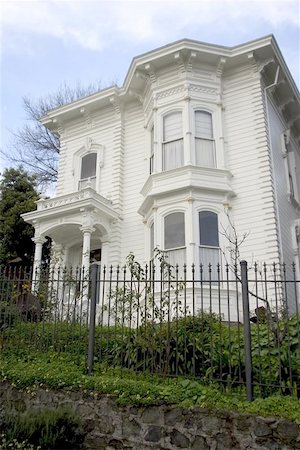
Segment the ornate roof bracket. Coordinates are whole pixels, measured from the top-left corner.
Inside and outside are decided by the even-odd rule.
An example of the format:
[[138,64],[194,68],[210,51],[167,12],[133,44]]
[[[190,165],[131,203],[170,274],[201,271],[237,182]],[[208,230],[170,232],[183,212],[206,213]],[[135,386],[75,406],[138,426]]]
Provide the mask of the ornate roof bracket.
[[117,118],[120,117],[122,108],[121,107],[121,103],[119,97],[118,97],[115,95],[109,98],[110,103],[113,107],[115,114],[115,115]]
[[193,64],[195,61],[197,57],[197,52],[193,51],[191,51],[188,58],[186,62],[186,69],[188,72],[192,72],[193,68]]
[[177,65],[180,75],[183,75],[186,69],[186,65],[183,59],[182,55],[180,51],[179,51],[174,54],[174,60],[176,61]]
[[87,129],[91,129],[93,127],[93,123],[90,115],[86,108],[82,107],[80,110],[80,114],[84,117]]
[[130,96],[136,99],[142,104],[143,104],[143,100],[144,100],[143,96],[139,93],[131,89],[130,89],[128,93],[129,93]]
[[217,78],[221,78],[221,77],[223,73],[224,67],[226,62],[226,58],[220,58],[218,62],[218,64],[216,70],[216,74]]
[[[271,64],[276,64],[276,62],[274,58],[272,57],[258,63],[257,61],[257,71],[261,73],[265,71],[266,67],[270,65]],[[253,55],[254,59],[255,59],[254,53]]]
[[157,76],[154,68],[152,64],[148,63],[144,65],[144,67],[149,77],[152,84],[156,84],[157,80]]

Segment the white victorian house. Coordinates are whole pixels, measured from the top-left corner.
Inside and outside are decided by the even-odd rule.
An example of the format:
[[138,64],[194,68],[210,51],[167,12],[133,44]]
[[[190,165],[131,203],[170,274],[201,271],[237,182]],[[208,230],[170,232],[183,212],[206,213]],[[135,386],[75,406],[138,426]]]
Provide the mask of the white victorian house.
[[40,121],[61,138],[61,148],[56,198],[38,200],[36,210],[23,215],[24,219],[35,226],[35,268],[39,268],[42,245],[46,236],[53,238],[55,254],[64,265],[88,267],[92,259],[108,265],[122,264],[131,251],[142,264],[150,261],[155,247],[168,252],[171,263],[195,265],[221,262],[221,258],[230,259],[230,243],[224,234],[233,223],[238,236],[249,233],[240,249],[242,259],[266,263],[295,262],[299,275],[300,243],[300,120],[299,93],[273,36],[269,36],[230,48],[184,39],[136,57],[132,61],[122,87],[115,86],[51,111]]

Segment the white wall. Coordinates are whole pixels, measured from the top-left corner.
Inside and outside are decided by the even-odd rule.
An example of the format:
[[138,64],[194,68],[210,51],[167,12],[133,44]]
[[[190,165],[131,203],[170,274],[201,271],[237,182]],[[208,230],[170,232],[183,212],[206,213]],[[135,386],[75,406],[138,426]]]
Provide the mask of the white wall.
[[269,146],[266,125],[266,116],[264,111],[263,94],[258,73],[254,74],[250,69],[233,73],[224,77],[223,92],[225,139],[225,159],[227,167],[233,175],[232,186],[237,196],[230,201],[232,206],[231,215],[239,236],[249,232],[249,235],[240,249],[242,258],[251,263],[255,261],[268,263],[279,261],[278,238],[272,175],[269,157]]

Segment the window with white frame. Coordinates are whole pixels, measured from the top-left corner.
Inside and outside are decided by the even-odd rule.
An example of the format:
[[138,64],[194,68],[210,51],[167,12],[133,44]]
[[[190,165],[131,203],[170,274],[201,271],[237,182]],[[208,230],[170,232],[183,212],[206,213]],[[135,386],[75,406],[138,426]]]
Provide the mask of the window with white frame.
[[83,189],[86,187],[92,187],[94,190],[96,187],[96,177],[97,157],[97,153],[89,153],[85,155],[84,155],[81,160],[81,168],[79,184],[79,189]]
[[219,232],[218,227],[218,215],[211,211],[199,211],[199,229],[200,237],[199,256],[200,262],[203,272],[203,279],[216,281],[218,278],[218,265],[220,262]]
[[182,117],[182,112],[173,112],[166,115],[163,119],[163,149],[162,147],[163,155],[163,170],[170,170],[182,166],[184,161],[183,156],[183,140]]
[[167,215],[164,219],[164,248],[170,264],[174,266],[178,264],[179,267],[182,268],[186,261],[185,236],[185,214],[182,212],[175,212]]
[[204,167],[216,167],[215,143],[213,135],[213,131],[212,114],[206,111],[198,110],[195,113],[195,143],[196,161],[196,165]]

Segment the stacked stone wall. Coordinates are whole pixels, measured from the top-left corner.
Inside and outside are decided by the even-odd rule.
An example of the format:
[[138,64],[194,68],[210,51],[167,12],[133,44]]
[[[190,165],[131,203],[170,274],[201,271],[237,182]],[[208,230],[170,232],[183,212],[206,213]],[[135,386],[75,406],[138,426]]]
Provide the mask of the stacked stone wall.
[[283,419],[258,417],[253,415],[209,410],[201,408],[182,408],[164,405],[145,407],[119,406],[114,397],[81,392],[54,391],[42,389],[38,389],[32,392],[23,392],[5,383],[0,385],[0,417],[7,409],[20,412],[49,408],[66,407],[75,411],[81,418],[86,431],[85,448],[89,450],[106,450],[123,449],[142,450],[159,449],[230,450],[291,450],[300,449],[300,427],[295,423]]

